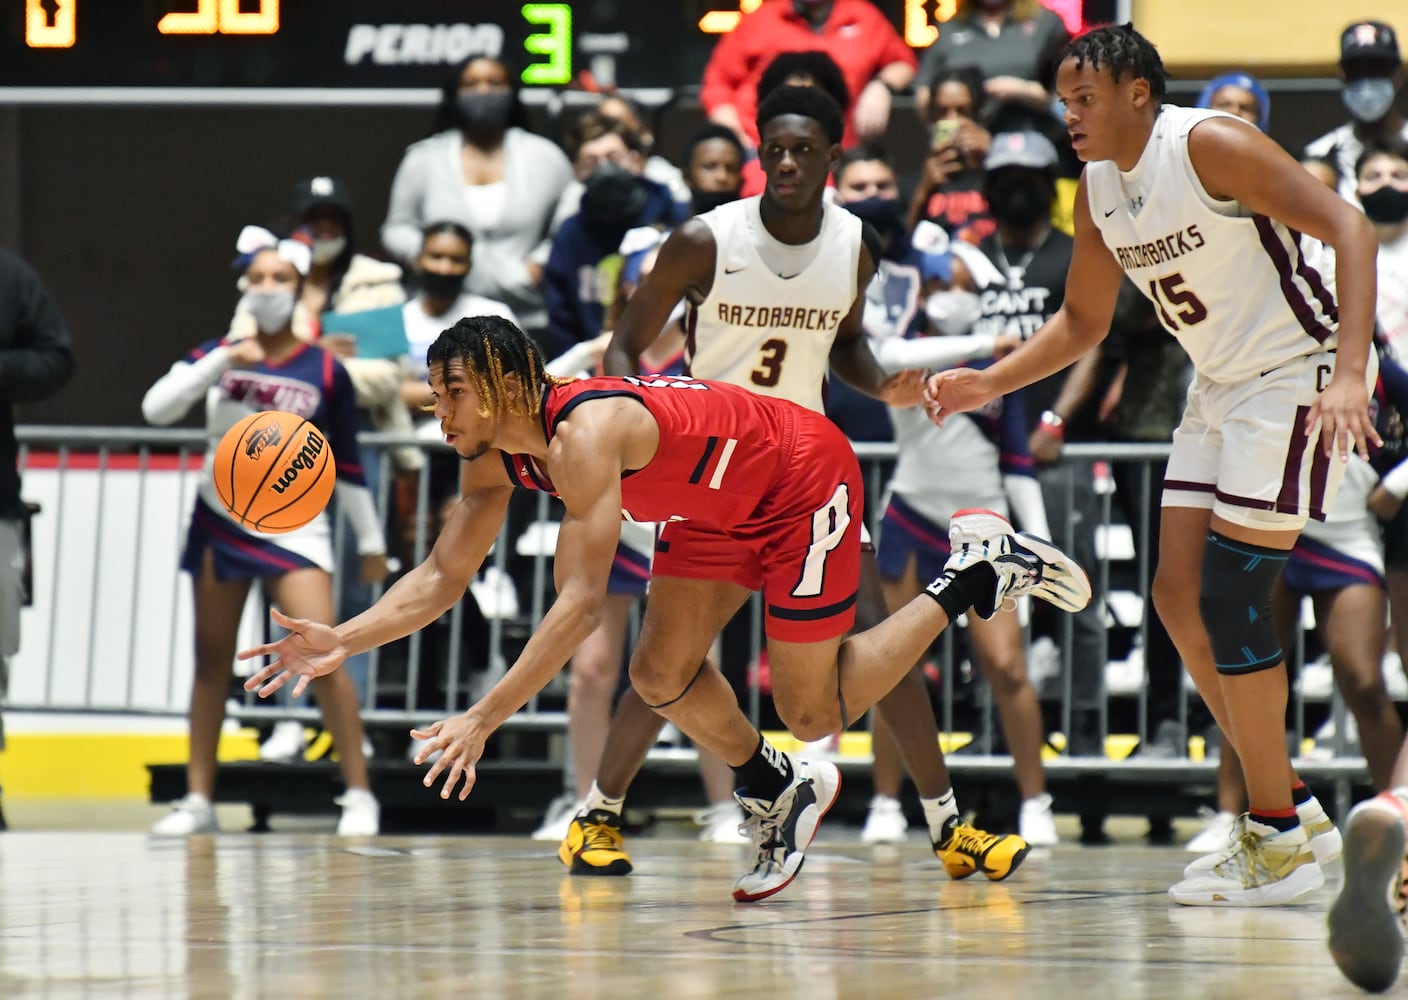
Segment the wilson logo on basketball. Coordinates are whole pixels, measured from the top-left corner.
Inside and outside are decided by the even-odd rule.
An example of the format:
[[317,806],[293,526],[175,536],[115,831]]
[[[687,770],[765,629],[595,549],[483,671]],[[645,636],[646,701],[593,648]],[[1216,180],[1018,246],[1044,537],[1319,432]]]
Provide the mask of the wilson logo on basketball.
[[283,494],[289,486],[297,480],[300,470],[314,470],[318,467],[317,458],[323,451],[324,440],[310,429],[306,436],[304,445],[292,460],[287,468],[278,479],[271,484],[271,488],[278,494]]
[[271,423],[252,432],[246,443],[245,450],[246,457],[257,461],[265,449],[275,446],[281,441],[281,430],[279,424]]

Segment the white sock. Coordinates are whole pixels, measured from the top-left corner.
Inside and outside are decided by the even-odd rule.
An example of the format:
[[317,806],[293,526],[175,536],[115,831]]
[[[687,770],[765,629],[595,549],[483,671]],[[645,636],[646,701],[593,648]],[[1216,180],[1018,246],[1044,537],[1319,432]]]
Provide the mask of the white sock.
[[920,798],[931,839],[935,844],[943,839],[947,824],[958,816],[955,796],[951,788],[938,798]]
[[612,799],[606,796],[594,780],[581,810],[586,813],[598,810],[603,810],[619,816],[623,812],[624,796]]

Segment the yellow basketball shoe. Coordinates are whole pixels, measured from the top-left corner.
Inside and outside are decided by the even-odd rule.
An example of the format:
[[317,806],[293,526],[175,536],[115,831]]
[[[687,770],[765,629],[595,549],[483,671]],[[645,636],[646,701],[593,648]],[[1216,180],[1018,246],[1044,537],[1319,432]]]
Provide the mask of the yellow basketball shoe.
[[559,848],[558,857],[573,875],[622,876],[629,874],[634,868],[624,848],[624,842],[620,830],[621,816],[605,810],[595,810],[575,816]]
[[1356,805],[1349,814],[1344,856],[1345,872],[1343,887],[1328,916],[1330,952],[1341,972],[1359,988],[1376,993],[1389,989],[1397,980],[1404,951],[1404,876],[1408,861],[1408,832],[1405,828],[1405,805],[1390,792]]
[[1014,873],[1030,851],[1030,845],[1022,838],[1014,834],[992,834],[961,822],[955,816],[947,827],[947,836],[943,841],[932,844],[935,854],[942,862],[947,873],[955,880],[961,880],[981,872],[991,881],[1002,881]]

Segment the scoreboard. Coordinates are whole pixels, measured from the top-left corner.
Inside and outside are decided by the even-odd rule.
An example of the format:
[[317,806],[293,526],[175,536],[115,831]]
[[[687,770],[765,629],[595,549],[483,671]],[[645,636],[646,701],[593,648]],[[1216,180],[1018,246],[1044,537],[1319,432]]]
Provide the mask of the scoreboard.
[[[507,0],[0,0],[0,87],[149,87],[372,88],[437,86],[444,82],[449,67],[479,53],[504,59],[528,86],[563,87],[589,73],[602,86],[652,87],[694,82],[716,40],[763,0],[577,0],[570,2]],[[951,16],[957,0],[875,0],[913,48],[927,47],[937,34],[935,25]],[[1079,0],[1046,0],[1049,6],[1079,4]]]

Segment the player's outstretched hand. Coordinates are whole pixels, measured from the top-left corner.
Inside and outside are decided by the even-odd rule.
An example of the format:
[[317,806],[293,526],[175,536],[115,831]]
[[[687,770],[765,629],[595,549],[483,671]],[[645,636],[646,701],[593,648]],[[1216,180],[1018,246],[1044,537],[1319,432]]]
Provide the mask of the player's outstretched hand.
[[1369,413],[1368,390],[1360,379],[1332,377],[1328,385],[1318,396],[1307,415],[1304,430],[1307,436],[1311,435],[1318,421],[1321,429],[1321,442],[1325,455],[1338,455],[1342,461],[1348,461],[1351,448],[1364,460],[1369,459],[1369,445],[1381,447],[1383,442],[1376,430]]
[[334,629],[328,625],[290,617],[271,607],[271,619],[290,633],[278,641],[240,651],[236,656],[240,661],[262,656],[273,656],[277,658],[250,677],[243,686],[246,691],[258,691],[259,697],[267,697],[297,677],[292,696],[297,697],[303,693],[312,679],[328,674],[339,667],[347,656]]
[[967,368],[958,368],[944,371],[930,376],[927,380],[924,393],[924,404],[929,417],[940,426],[948,415],[977,409],[989,401],[992,394],[987,383],[986,372]]
[[411,736],[416,739],[426,741],[414,759],[414,763],[423,764],[439,751],[439,757],[433,761],[423,780],[425,787],[432,787],[442,773],[446,774],[440,793],[441,799],[449,799],[462,777],[464,782],[457,798],[462,801],[468,797],[476,781],[476,766],[483,754],[488,737],[492,731],[486,727],[471,712],[437,722],[423,730],[411,730]]

